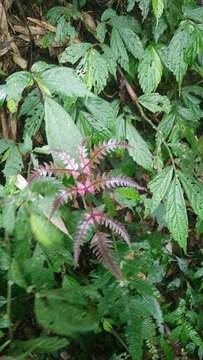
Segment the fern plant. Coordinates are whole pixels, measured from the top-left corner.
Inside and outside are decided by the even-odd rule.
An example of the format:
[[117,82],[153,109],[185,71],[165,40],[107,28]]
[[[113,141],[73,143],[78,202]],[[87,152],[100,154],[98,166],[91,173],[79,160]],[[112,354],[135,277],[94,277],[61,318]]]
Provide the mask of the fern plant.
[[107,173],[101,174],[99,170],[100,161],[107,155],[117,149],[125,149],[129,146],[123,142],[119,142],[112,140],[90,149],[90,153],[88,155],[87,140],[84,140],[80,145],[78,162],[71,158],[67,152],[53,149],[52,154],[62,162],[63,166],[56,166],[52,164],[45,163],[34,170],[29,180],[30,183],[44,176],[59,175],[68,175],[72,177],[74,185],[61,188],[55,197],[50,217],[58,210],[60,206],[70,200],[74,201],[79,198],[82,198],[83,203],[85,210],[83,220],[78,226],[74,239],[74,263],[76,267],[79,260],[81,246],[88,234],[90,229],[94,226],[96,230],[91,242],[91,248],[93,252],[114,275],[119,279],[123,279],[122,274],[114,260],[112,251],[113,245],[110,235],[99,230],[101,226],[112,231],[123,239],[130,248],[131,245],[128,233],[123,225],[116,220],[112,219],[105,213],[93,207],[86,198],[89,193],[95,195],[104,190],[114,189],[116,187],[128,187],[137,189],[142,191],[146,189],[130,178],[125,176],[109,176]]

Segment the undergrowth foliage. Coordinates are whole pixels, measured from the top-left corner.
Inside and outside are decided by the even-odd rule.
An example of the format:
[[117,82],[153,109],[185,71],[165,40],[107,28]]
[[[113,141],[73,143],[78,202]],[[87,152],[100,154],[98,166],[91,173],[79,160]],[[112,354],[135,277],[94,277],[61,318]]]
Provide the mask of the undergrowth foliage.
[[203,3],[196,0],[46,0],[16,1],[0,1],[0,180],[0,352],[6,360],[20,360],[32,357],[37,360],[69,359],[92,360],[149,360],[203,359],[202,279],[203,275],[202,252],[203,220],[203,134],[202,119],[203,89],[202,84],[203,66]]

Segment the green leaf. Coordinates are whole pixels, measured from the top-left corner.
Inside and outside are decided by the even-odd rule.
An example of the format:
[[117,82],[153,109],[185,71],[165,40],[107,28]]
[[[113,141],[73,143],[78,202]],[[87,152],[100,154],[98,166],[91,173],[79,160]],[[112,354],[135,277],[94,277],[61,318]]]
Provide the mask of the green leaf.
[[150,111],[154,113],[159,112],[164,112],[169,113],[171,109],[170,101],[169,100],[167,96],[161,96],[161,95],[157,93],[152,93],[154,94],[149,94],[143,95],[138,98],[141,105],[146,108]]
[[14,351],[18,353],[22,353],[22,351],[29,351],[29,352],[42,354],[43,353],[50,353],[55,352],[69,345],[69,341],[67,340],[68,339],[51,336],[41,336],[37,338],[32,338],[26,341],[15,341],[12,343],[12,347]]
[[16,206],[15,202],[10,199],[7,199],[10,201],[6,201],[3,208],[2,219],[3,224],[2,224],[7,234],[11,235],[13,233],[15,226],[15,218]]
[[186,175],[180,171],[179,170],[178,174],[188,199],[196,215],[198,215],[202,220],[203,218],[203,201],[202,203],[203,195],[203,187],[202,183],[198,182],[194,177]]
[[127,71],[128,71],[129,65],[129,59],[125,46],[118,30],[114,27],[113,27],[111,36],[110,45],[111,48],[114,55],[115,59],[121,66],[123,68]]
[[93,86],[96,93],[100,93],[103,90],[107,83],[108,75],[108,67],[104,57],[97,51],[97,50],[94,49],[90,50],[89,55],[91,57],[90,66],[91,67],[90,72],[91,70],[92,83],[91,85]]
[[136,2],[137,2],[142,13],[143,19],[144,20],[145,20],[148,14],[150,6],[150,0],[136,0]]
[[143,343],[144,339],[143,332],[143,322],[139,316],[133,315],[128,321],[127,326],[125,332],[125,334],[129,348],[129,352],[132,358],[132,360],[139,360],[143,359]]
[[47,88],[52,92],[50,93],[55,93],[60,95],[74,97],[80,97],[91,96],[91,94],[85,85],[80,80],[71,68],[55,66],[49,69],[39,73],[35,73],[35,78],[39,85],[42,91]]
[[105,39],[106,33],[107,31],[106,26],[104,22],[100,22],[97,26],[96,32],[97,32],[96,36],[99,41],[99,42],[103,43]]
[[109,73],[113,75],[116,80],[116,78],[117,62],[115,57],[111,48],[105,44],[102,44],[101,47],[103,51],[102,57],[103,56],[106,62],[106,64],[108,68]]
[[197,22],[202,23],[203,23],[203,7],[201,6],[202,7],[198,7],[194,9],[189,8],[189,7],[185,9],[184,14],[183,14],[185,18],[188,18]]
[[171,167],[167,167],[163,170],[157,175],[155,177],[149,184],[149,188],[150,190],[153,194],[152,200],[151,211],[152,212],[157,208],[167,192],[168,189],[171,182],[172,177],[173,173],[173,168]]
[[127,11],[128,12],[132,11],[133,7],[134,8],[136,0],[128,0]]
[[176,240],[181,247],[186,251],[188,231],[188,221],[186,207],[182,189],[179,181],[177,176],[175,176],[170,186],[167,196],[166,207],[165,220],[174,240]]
[[60,63],[67,63],[75,64],[80,58],[84,57],[85,53],[92,47],[92,44],[90,43],[83,42],[76,44],[74,43],[67,47],[62,53],[60,57]]
[[147,93],[154,92],[156,89],[161,79],[162,75],[162,65],[159,56],[154,48],[151,45],[147,47],[147,48],[144,52],[144,53],[138,68],[138,76],[140,85],[142,88],[143,92]]
[[8,152],[5,167],[3,171],[3,172],[6,177],[15,175],[20,172],[23,167],[23,163],[21,154],[20,153],[19,149],[16,145],[12,145],[9,149]]
[[6,89],[7,101],[12,100],[10,99],[17,101],[15,102],[19,102],[21,98],[23,90],[28,86],[31,85],[32,76],[29,72],[23,71],[19,71],[9,76],[6,81]]
[[126,136],[130,146],[128,150],[130,154],[136,163],[147,169],[150,169],[152,165],[152,156],[150,152],[147,144],[140,135],[132,124],[128,123],[126,125]]
[[176,31],[174,35],[169,44],[167,54],[167,65],[172,72],[173,72],[180,87],[184,76],[186,73],[189,64],[192,63],[197,47],[197,41],[196,37],[195,30],[192,24],[184,20]]
[[116,115],[114,110],[110,102],[108,102],[101,98],[96,96],[93,98],[87,98],[85,102],[85,105],[88,110],[100,124],[104,127],[108,129],[114,130],[114,128],[116,124]]
[[70,157],[77,158],[78,150],[78,146],[82,139],[81,133],[71,118],[69,114],[65,111],[61,105],[60,105],[54,100],[50,98],[46,98],[45,103],[45,117],[46,133],[48,144],[50,149],[58,149],[66,151],[72,156]]
[[83,294],[81,289],[76,288],[61,289],[57,289],[51,290],[45,293],[37,296],[35,300],[35,311],[38,322],[46,329],[57,334],[61,335],[72,336],[77,333],[84,332],[92,331],[97,327],[98,323],[97,312],[96,314],[94,306],[91,306],[90,300],[86,298]]
[[25,122],[24,133],[24,138],[27,134],[30,138],[31,137],[38,131],[41,125],[42,121],[44,117],[44,108],[39,95],[36,89],[27,95],[21,107],[19,115],[24,117],[26,118]]
[[142,43],[139,37],[134,31],[129,28],[125,27],[127,28],[123,28],[120,32],[120,35],[125,45],[128,50],[135,58],[140,59],[141,59],[142,56],[144,51]]
[[164,1],[162,0],[152,0],[152,3],[153,11],[157,19],[159,19],[161,16],[163,12],[164,8]]

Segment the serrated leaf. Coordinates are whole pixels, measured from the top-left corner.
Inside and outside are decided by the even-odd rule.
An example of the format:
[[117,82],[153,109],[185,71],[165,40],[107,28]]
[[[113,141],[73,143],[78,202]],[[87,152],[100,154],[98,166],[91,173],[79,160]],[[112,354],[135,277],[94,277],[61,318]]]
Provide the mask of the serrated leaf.
[[86,51],[88,51],[92,46],[92,44],[90,43],[82,42],[80,43],[74,43],[68,46],[62,53],[60,57],[60,63],[64,63],[69,62],[67,63],[75,64],[79,59],[85,55]]
[[152,0],[152,5],[154,14],[158,20],[160,18],[163,12],[164,8],[164,1],[162,0]]
[[202,202],[203,196],[203,185],[202,183],[197,181],[194,177],[186,175],[180,171],[179,170],[178,174],[188,199],[196,215],[198,215],[203,221],[203,200]]
[[22,156],[21,155],[19,149],[16,145],[12,145],[9,149],[8,155],[6,161],[5,167],[3,171],[3,172],[6,177],[15,175],[19,172],[20,172],[23,166]]
[[173,173],[173,168],[171,167],[167,167],[163,170],[157,175],[155,177],[149,184],[149,188],[150,190],[153,194],[152,199],[151,212],[152,212],[157,208],[167,192],[168,189],[171,182],[172,177]]
[[78,146],[82,139],[81,133],[78,128],[73,121],[68,113],[64,110],[62,106],[60,105],[54,100],[50,98],[46,98],[45,103],[45,117],[46,133],[48,144],[50,149],[55,149],[64,150],[68,152],[72,158],[77,158],[78,150]]
[[27,95],[21,107],[19,115],[26,117],[25,121],[24,136],[29,135],[29,137],[32,137],[39,129],[41,125],[42,121],[44,117],[44,108],[39,95],[36,89]]
[[128,123],[126,125],[126,135],[128,142],[130,146],[128,150],[130,152],[129,153],[136,162],[138,164],[147,169],[150,169],[152,165],[152,156],[150,152],[147,144],[137,131],[135,127],[132,124]]
[[161,95],[157,93],[152,93],[154,94],[149,94],[143,95],[138,98],[139,99],[139,103],[150,111],[154,113],[159,112],[164,112],[169,113],[171,109],[171,105],[169,100],[167,96],[161,96]]
[[102,57],[103,56],[106,62],[108,69],[109,73],[113,75],[116,80],[116,78],[117,62],[115,57],[111,48],[105,44],[102,44],[101,47],[103,51]]
[[171,233],[174,240],[177,241],[180,246],[186,251],[188,231],[188,220],[185,202],[181,185],[179,181],[177,176],[175,176],[171,184],[167,195],[166,206],[165,220],[168,228]]
[[196,41],[197,41],[194,26],[185,20],[176,31],[174,35],[169,44],[167,54],[167,65],[172,72],[173,72],[180,87],[184,76],[186,73],[188,66],[193,60],[196,50],[196,45],[197,47]]
[[89,51],[91,51],[90,57],[91,55],[91,62],[90,67],[91,65],[92,81],[92,85],[94,88],[96,93],[100,93],[104,88],[106,85],[108,77],[108,71],[107,62],[106,62],[104,57],[102,57],[100,53],[94,49]]
[[107,129],[111,129],[113,132],[116,122],[116,115],[114,110],[110,102],[108,102],[100,97],[88,98],[85,101],[85,105],[88,110],[101,125]]
[[35,78],[43,92],[43,87],[49,89],[50,92],[65,96],[76,97],[80,97],[91,96],[91,94],[85,85],[77,76],[71,68],[56,66],[39,73],[35,73]]
[[121,66],[123,68],[127,71],[128,71],[129,63],[129,58],[124,44],[119,32],[116,28],[113,27],[111,36],[110,45],[111,48],[114,55],[115,59]]
[[159,56],[154,48],[153,48],[150,44],[144,52],[144,53],[138,68],[138,75],[140,86],[141,86],[144,93],[148,93],[153,92],[155,91],[161,79],[162,75],[162,65]]
[[125,44],[125,45],[128,50],[135,58],[140,59],[141,59],[142,56],[144,51],[142,43],[139,37],[134,31],[129,28],[125,27],[127,28],[123,28],[120,32],[120,35]]
[[15,218],[16,206],[14,202],[10,199],[8,200],[10,201],[6,201],[3,208],[2,217],[2,224],[7,234],[11,235],[13,233],[15,226]]
[[101,17],[101,21],[106,21],[118,15],[116,13],[112,8],[107,8],[109,9],[106,9],[103,13]]

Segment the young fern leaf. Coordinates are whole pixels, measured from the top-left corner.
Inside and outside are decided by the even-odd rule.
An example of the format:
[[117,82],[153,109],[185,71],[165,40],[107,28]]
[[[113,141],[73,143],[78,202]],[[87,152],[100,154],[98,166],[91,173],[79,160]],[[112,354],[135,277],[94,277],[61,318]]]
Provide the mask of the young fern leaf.
[[91,248],[93,252],[96,256],[104,265],[106,267],[113,273],[118,280],[123,280],[123,276],[119,268],[115,262],[114,262],[112,250],[113,246],[108,234],[101,232],[97,232],[92,239],[91,244]]
[[80,147],[80,164],[83,174],[88,175],[90,174],[89,159],[87,149],[87,139],[85,139],[82,143]]
[[110,142],[104,143],[98,147],[94,148],[94,150],[91,150],[90,154],[90,158],[83,170],[85,172],[87,167],[92,168],[96,167],[104,156],[105,156],[109,153],[116,150],[117,149],[124,149],[128,148],[128,144],[127,144],[123,142],[117,142],[113,140],[108,141]]
[[76,160],[72,159],[66,151],[58,150],[53,150],[52,153],[53,154],[60,160],[63,162],[64,166],[64,172],[67,172],[74,177],[77,178],[80,174],[78,170],[79,166],[78,165],[75,161]]
[[30,183],[39,179],[42,177],[50,176],[55,175],[61,175],[68,174],[73,176],[77,176],[74,174],[76,173],[74,168],[69,167],[63,168],[58,167],[54,167],[53,164],[43,163],[45,164],[38,167],[38,168],[33,170],[31,175],[28,180],[29,184]]
[[98,190],[102,189],[104,190],[105,188],[109,189],[117,187],[129,187],[137,189],[142,191],[146,191],[146,188],[143,187],[130,178],[123,176],[119,176],[109,177],[105,174],[103,174],[101,178],[99,175],[96,180],[91,185],[97,189]]
[[52,210],[49,217],[51,219],[54,213],[58,210],[60,206],[67,202],[68,199],[72,197],[71,190],[72,189],[62,189],[64,190],[60,190],[56,196],[53,203]]
[[115,220],[113,220],[106,215],[107,214],[102,214],[101,221],[102,224],[106,227],[108,227],[117,234],[126,242],[129,247],[131,247],[130,239],[128,233],[125,228],[122,224]]

